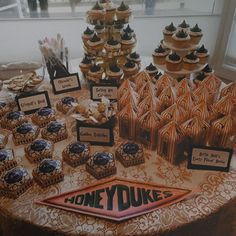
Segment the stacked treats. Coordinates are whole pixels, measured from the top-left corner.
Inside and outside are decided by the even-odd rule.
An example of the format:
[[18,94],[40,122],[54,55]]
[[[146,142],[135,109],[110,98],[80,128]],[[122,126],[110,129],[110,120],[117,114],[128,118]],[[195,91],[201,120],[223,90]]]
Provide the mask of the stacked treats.
[[206,144],[226,147],[229,139],[235,132],[236,96],[235,97],[236,87],[235,82],[222,89],[221,81],[213,74],[210,75],[196,86],[186,79],[176,82],[172,81],[166,74],[162,75],[155,83],[145,71],[141,71],[137,76],[135,81],[125,80],[118,90],[118,105],[119,111],[118,115],[119,121],[119,133],[121,137],[138,141],[148,148],[153,149],[157,149],[158,154],[162,156],[167,160],[176,164],[181,161],[185,151],[189,152],[189,148],[192,144],[199,145],[206,145]]
[[166,65],[166,69],[169,71],[180,71],[183,69],[189,71],[193,71],[203,65],[207,63],[209,56],[208,51],[203,45],[199,46],[198,45],[203,35],[202,31],[197,24],[192,28],[184,21],[177,27],[172,23],[164,28],[163,33],[164,39],[158,47],[154,50],[153,54],[153,59],[155,64],[160,65]]
[[86,78],[94,83],[100,83],[102,79],[105,79],[114,82],[119,82],[122,76],[127,77],[137,74],[140,68],[140,55],[132,51],[136,44],[136,36],[134,31],[128,23],[132,12],[128,5],[123,2],[118,7],[110,1],[98,1],[91,10],[87,11],[87,21],[94,26],[92,30],[89,26],[83,33],[82,38],[84,44],[85,56],[79,65],[82,72]]

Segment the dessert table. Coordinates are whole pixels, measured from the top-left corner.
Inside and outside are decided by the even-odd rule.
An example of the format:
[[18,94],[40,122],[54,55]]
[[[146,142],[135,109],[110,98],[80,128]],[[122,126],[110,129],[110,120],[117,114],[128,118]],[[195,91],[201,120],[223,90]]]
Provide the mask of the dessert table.
[[[235,153],[232,159],[229,172],[194,170],[186,169],[187,161],[178,166],[174,166],[157,155],[155,151],[151,151],[145,150],[145,163],[137,166],[125,168],[116,160],[117,172],[116,176],[128,179],[154,183],[172,187],[177,187],[191,189],[199,188],[199,192],[190,198],[173,205],[127,220],[120,222],[116,222],[96,217],[75,213],[69,212],[55,208],[36,204],[35,201],[83,187],[96,183],[97,180],[85,170],[85,165],[74,168],[64,163],[64,172],[65,176],[64,181],[43,189],[35,183],[28,191],[15,200],[0,197],[0,228],[2,228],[3,234],[8,236],[15,235],[60,235],[173,235],[229,235],[236,235],[233,231],[233,222],[231,226],[230,223],[236,216],[236,162]],[[58,113],[58,119],[65,119],[69,133],[68,139],[55,144],[54,155],[61,159],[61,154],[66,145],[76,140],[75,129],[75,122],[73,118]],[[15,146],[11,139],[11,135],[9,132],[9,141],[6,148],[13,148],[19,165],[22,165],[28,169],[30,173],[35,166],[26,159],[24,155],[23,145],[19,146]],[[115,144],[113,147],[96,146],[91,146],[91,152],[100,151],[106,151],[114,153],[117,146],[123,141],[118,134],[118,126],[114,128]],[[46,82],[39,88],[42,90],[48,90],[51,103],[54,107],[57,101],[65,95],[53,95],[50,84]],[[67,93],[67,95],[75,96],[81,99],[90,97],[89,90],[84,88],[78,92]],[[78,69],[78,60],[71,62],[77,66],[74,70]],[[7,133],[4,129],[1,133]]]

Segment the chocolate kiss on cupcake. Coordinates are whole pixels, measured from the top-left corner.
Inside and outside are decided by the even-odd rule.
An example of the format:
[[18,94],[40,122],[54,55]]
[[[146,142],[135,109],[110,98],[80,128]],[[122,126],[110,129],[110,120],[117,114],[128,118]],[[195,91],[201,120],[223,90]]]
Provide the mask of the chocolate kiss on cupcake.
[[111,39],[107,41],[107,44],[114,46],[119,44],[120,43],[116,40],[113,39],[115,38],[111,38]]
[[101,67],[98,65],[94,64],[90,69],[91,72],[97,72],[101,70]]
[[121,11],[125,11],[129,9],[129,6],[127,5],[122,1],[120,5],[117,9],[117,10]]
[[99,165],[106,165],[109,161],[111,158],[108,154],[103,152],[104,153],[96,153],[94,156],[94,164]]
[[155,49],[155,52],[158,53],[165,53],[167,50],[166,49],[161,46],[163,45],[159,45],[159,47]]
[[42,161],[39,166],[39,171],[42,173],[50,173],[54,171],[56,169],[57,165],[57,161],[55,160],[50,159],[46,159]]
[[102,39],[101,38],[100,39],[96,33],[95,33],[91,39],[89,40],[94,43],[96,42],[98,42]]
[[151,71],[156,71],[157,69],[156,65],[155,67],[151,62],[146,68],[146,70]]
[[172,21],[171,24],[165,27],[166,30],[172,32],[176,31],[176,27],[174,25]]
[[84,32],[84,34],[89,35],[90,35],[94,34],[94,30],[91,30],[88,26]]
[[135,67],[135,63],[134,63],[130,61],[129,61],[125,63],[125,67],[128,68],[134,68]]
[[124,33],[121,37],[121,39],[126,41],[127,39],[127,41],[132,39],[132,36],[130,35],[126,32],[125,31],[125,35]]
[[134,31],[129,25],[128,23],[128,26],[122,31],[129,33],[127,34],[132,34]]
[[189,23],[188,25],[184,19],[182,23],[178,25],[179,27],[185,29],[189,28]]
[[197,53],[208,53],[208,51],[204,46],[203,44],[202,46],[197,49]]
[[81,63],[86,64],[91,64],[91,60],[86,56],[82,59]]
[[139,59],[140,57],[140,55],[138,53],[134,52],[129,55],[130,59]]
[[121,69],[115,64],[116,65],[113,65],[109,66],[110,71],[115,72],[115,73],[120,72]]
[[97,0],[96,4],[92,7],[92,10],[103,10],[104,8],[103,9],[102,4],[101,6]]
[[188,34],[183,30],[181,30],[177,32],[176,35],[177,38],[187,38],[188,36]]
[[12,184],[19,182],[23,179],[24,173],[19,167],[17,167],[13,169],[8,172],[7,173],[4,177],[4,180],[7,182],[5,183]]
[[199,27],[197,23],[193,28],[190,29],[191,32],[201,32],[202,31]]
[[180,60],[180,56],[178,55],[174,52],[170,54],[169,53],[168,58],[172,61],[179,61]]
[[210,64],[207,64],[202,71],[203,72],[206,74],[208,74],[212,73],[213,70],[212,69],[209,65]]

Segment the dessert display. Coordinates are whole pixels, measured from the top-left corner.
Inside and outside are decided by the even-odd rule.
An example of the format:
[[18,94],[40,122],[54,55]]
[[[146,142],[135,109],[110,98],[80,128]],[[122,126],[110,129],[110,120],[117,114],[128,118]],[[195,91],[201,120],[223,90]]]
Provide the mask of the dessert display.
[[28,121],[24,113],[25,112],[19,111],[14,111],[6,114],[1,120],[1,127],[8,130],[12,130],[18,126],[24,123],[28,122]]
[[38,110],[37,110],[32,116],[31,118],[33,123],[40,127],[41,128],[45,126],[50,122],[56,120],[55,113],[56,115],[55,110],[54,110],[50,108],[42,108]]
[[112,175],[116,173],[115,159],[112,153],[104,152],[96,152],[89,158],[86,164],[86,170],[97,179],[99,179],[107,177]]
[[77,167],[79,165],[85,164],[89,158],[90,157],[90,153],[89,146],[80,142],[75,142],[70,144],[63,150],[62,154],[63,160],[68,164],[73,167]]
[[47,140],[51,141],[55,143],[56,142],[63,141],[61,140],[67,139],[68,135],[67,128],[65,123],[61,121],[51,121],[47,126],[43,128],[41,132],[42,138],[43,138]]
[[31,177],[26,169],[20,166],[18,166],[11,169],[3,174],[2,175],[0,179],[0,195],[10,198],[16,199],[28,189],[32,186],[33,182]]
[[[84,47],[85,58],[81,62],[79,66],[84,76],[89,83],[94,83],[98,84],[101,83],[120,84],[122,78],[125,78],[137,74],[140,68],[140,55],[135,52],[132,52],[136,44],[136,35],[134,31],[128,23],[132,12],[128,5],[123,2],[118,6],[111,1],[98,1],[87,13],[87,22],[92,25],[95,25],[93,29],[88,28],[84,31],[82,36]],[[128,62],[124,67],[126,58],[127,59],[136,65],[134,65]]]
[[34,125],[30,123],[24,123],[14,129],[12,132],[13,136],[13,140],[15,144],[16,145],[20,145],[29,143],[36,139],[39,133],[39,127]]
[[5,147],[8,141],[8,136],[1,134],[0,135],[0,149],[6,148]]
[[53,154],[54,146],[52,142],[47,140],[42,139],[39,139],[35,140],[30,144],[24,148],[26,158],[32,163],[34,163],[42,161],[43,159],[47,159],[52,158]]
[[13,168],[17,166],[17,163],[14,156],[13,150],[9,149],[1,149],[0,152],[0,175],[4,172]]
[[56,105],[57,110],[63,113],[63,114],[67,114],[73,107],[72,103],[76,103],[77,102],[76,98],[67,96],[68,97],[63,97]]
[[44,78],[35,74],[37,73],[33,72],[31,72],[26,74],[15,76],[13,77],[8,80],[5,80],[4,83],[8,89],[17,92],[25,92],[30,91],[36,88],[42,83],[43,79]]
[[34,179],[36,183],[42,187],[47,187],[49,186],[60,182],[63,181],[64,177],[61,161],[57,160],[49,159],[43,159],[39,164],[33,171],[32,174]]
[[144,152],[142,146],[142,145],[136,143],[128,142],[123,142],[116,150],[116,159],[120,161],[121,162],[123,166],[127,167],[141,164],[145,162],[144,156]]

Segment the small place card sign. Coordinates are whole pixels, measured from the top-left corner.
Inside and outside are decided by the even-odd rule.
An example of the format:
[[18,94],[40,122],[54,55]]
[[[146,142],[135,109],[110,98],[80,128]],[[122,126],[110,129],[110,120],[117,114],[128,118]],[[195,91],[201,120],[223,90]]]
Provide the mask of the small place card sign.
[[47,91],[42,91],[42,92],[24,93],[18,96],[16,96],[16,100],[19,110],[23,111],[26,114],[31,114],[38,110],[38,109],[46,107],[51,107],[49,96]]
[[36,203],[78,213],[89,215],[96,217],[100,217],[116,221],[121,221],[147,213],[171,205],[187,198],[197,191],[186,189],[169,187],[151,183],[134,181],[116,177],[114,178],[108,179],[97,182],[92,185],[65,193],[47,198],[41,201],[37,201]]
[[233,151],[232,149],[228,149],[216,147],[202,147],[196,146],[198,147],[193,147],[190,156],[188,160],[188,168],[191,169],[213,170],[229,172],[227,171],[229,171],[230,162],[232,157]]
[[74,73],[67,76],[60,77],[56,77],[51,80],[52,82],[52,86],[54,94],[58,94],[70,92],[80,90],[81,88],[80,82],[79,79],[78,73]]
[[117,91],[118,89],[116,85],[105,84],[95,85],[97,84],[93,84],[90,86],[91,98],[91,99],[97,101],[101,100],[103,96],[110,100],[115,101],[117,101]]
[[113,135],[114,120],[112,117],[110,120],[103,124],[99,125],[93,125],[87,124],[84,122],[77,120],[77,140],[83,142],[88,142],[93,145],[112,146],[114,143],[114,133]]

